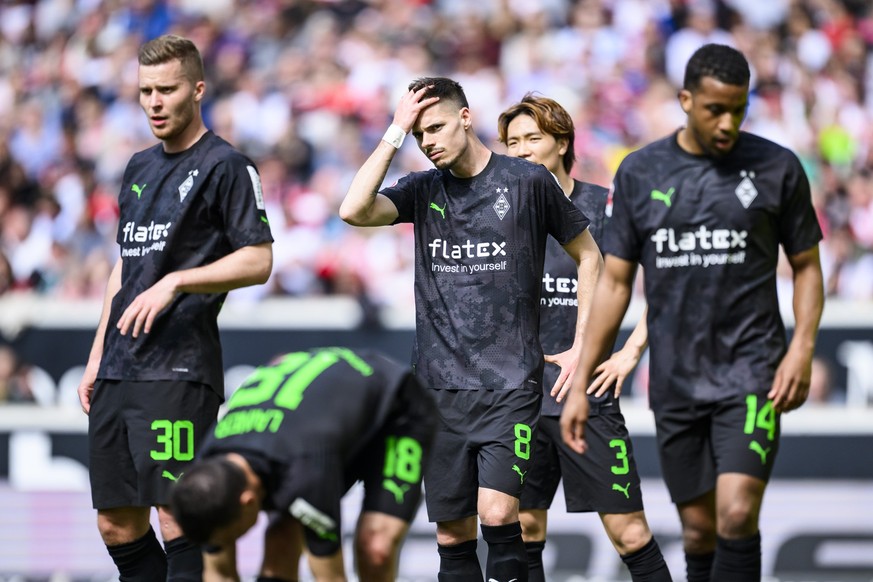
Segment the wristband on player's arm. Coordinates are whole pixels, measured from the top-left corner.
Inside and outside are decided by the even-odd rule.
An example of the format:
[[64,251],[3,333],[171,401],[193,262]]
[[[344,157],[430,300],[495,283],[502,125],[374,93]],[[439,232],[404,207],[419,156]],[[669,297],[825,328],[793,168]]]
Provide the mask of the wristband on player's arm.
[[382,138],[382,140],[388,143],[396,149],[400,148],[407,133],[402,128],[397,125],[392,123],[388,128]]

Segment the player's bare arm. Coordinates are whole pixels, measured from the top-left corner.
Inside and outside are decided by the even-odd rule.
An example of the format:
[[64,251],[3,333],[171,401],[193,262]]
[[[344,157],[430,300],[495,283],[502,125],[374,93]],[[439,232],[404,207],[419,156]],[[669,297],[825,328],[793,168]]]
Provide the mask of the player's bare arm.
[[269,278],[272,268],[272,242],[266,242],[240,248],[210,264],[194,268],[169,273],[151,287],[138,295],[124,311],[119,320],[117,326],[122,335],[126,335],[128,331],[132,331],[132,336],[137,338],[141,330],[148,334],[157,315],[166,308],[179,293],[222,293],[238,288],[265,283]]
[[603,260],[599,248],[587,228],[585,231],[563,247],[566,251],[577,264],[578,269],[577,276],[577,317],[573,344],[569,350],[558,354],[550,355],[545,355],[545,362],[560,365],[561,371],[550,393],[559,402],[563,401],[570,387],[579,359],[583,337],[590,313],[595,287],[603,266]]
[[578,453],[584,453],[586,449],[584,436],[589,407],[586,389],[595,368],[613,344],[621,323],[630,301],[636,264],[610,255],[605,259],[602,273],[595,289],[590,315],[585,332],[585,341],[582,346],[581,354],[561,416],[561,429],[562,437],[567,444]]
[[100,319],[84,373],[77,391],[82,408],[85,413],[89,415],[91,399],[96,378],[102,357],[103,349],[103,341],[110,313],[112,300],[121,287],[121,279],[122,261],[120,257],[116,262],[111,273],[106,287]]
[[[379,142],[374,151],[357,172],[341,205],[339,215],[346,222],[354,226],[382,226],[392,224],[399,214],[393,202],[378,192],[398,148],[384,139]],[[409,91],[402,96],[394,115],[392,126],[401,129],[405,135],[409,133],[422,110],[439,100],[435,97],[423,98],[426,87],[414,91]]]
[[587,389],[587,393],[599,397],[606,393],[611,386],[615,385],[615,398],[620,397],[624,381],[632,372],[637,365],[647,347],[647,324],[646,320],[648,307],[646,306],[636,326],[622,348],[613,354],[609,359],[598,365],[594,372],[596,376]]
[[793,273],[794,294],[793,299],[793,309],[795,321],[794,332],[786,354],[777,369],[772,388],[768,396],[772,401],[777,412],[786,412],[796,409],[804,403],[808,395],[815,342],[823,309],[824,298],[822,273],[818,245],[808,250],[788,257]]

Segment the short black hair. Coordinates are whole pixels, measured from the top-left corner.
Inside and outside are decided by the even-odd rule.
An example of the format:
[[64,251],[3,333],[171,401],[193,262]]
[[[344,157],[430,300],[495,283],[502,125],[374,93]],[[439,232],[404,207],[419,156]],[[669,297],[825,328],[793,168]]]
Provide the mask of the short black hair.
[[748,86],[751,76],[748,61],[740,51],[726,45],[716,44],[706,44],[693,53],[686,66],[683,88],[692,92],[696,90],[704,77],[712,77],[725,84],[739,86]]
[[410,83],[408,87],[409,91],[417,91],[423,87],[427,87],[424,94],[424,98],[433,97],[439,97],[441,101],[451,101],[458,104],[459,108],[470,107],[463,89],[458,82],[448,78],[442,77],[421,77]]
[[203,545],[207,543],[216,529],[226,526],[239,517],[241,513],[240,497],[246,486],[246,477],[242,468],[221,455],[196,462],[173,486],[170,497],[170,509],[185,536],[193,543]]

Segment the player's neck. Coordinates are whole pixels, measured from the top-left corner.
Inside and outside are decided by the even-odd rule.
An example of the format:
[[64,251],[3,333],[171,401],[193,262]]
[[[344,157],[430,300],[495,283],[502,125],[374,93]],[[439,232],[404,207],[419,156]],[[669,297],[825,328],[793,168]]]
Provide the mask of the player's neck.
[[553,172],[561,187],[565,195],[569,198],[573,191],[575,184],[573,178],[561,167],[560,171]]
[[492,152],[478,138],[474,137],[469,140],[467,151],[450,169],[451,174],[458,178],[470,178],[475,176],[484,170],[491,158]]
[[164,152],[170,154],[179,153],[187,150],[198,142],[208,130],[200,117],[194,119],[184,131],[170,140],[165,140],[163,143]]
[[227,453],[227,459],[241,468],[245,474],[248,486],[252,488],[260,499],[264,497],[264,491],[263,484],[260,478],[245,458],[237,453]]
[[691,130],[686,126],[684,126],[677,132],[676,136],[677,144],[682,150],[691,155],[700,156],[705,154],[705,152],[692,134]]

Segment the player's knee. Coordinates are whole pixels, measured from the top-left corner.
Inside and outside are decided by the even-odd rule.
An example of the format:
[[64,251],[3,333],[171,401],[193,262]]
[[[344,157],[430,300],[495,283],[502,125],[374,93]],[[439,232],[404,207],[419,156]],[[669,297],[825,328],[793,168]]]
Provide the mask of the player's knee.
[[479,518],[482,524],[494,526],[504,525],[510,523],[517,522],[519,518],[516,511],[511,508],[498,504],[494,504],[484,507],[480,507],[479,514]]
[[757,525],[758,517],[753,508],[752,504],[739,499],[732,501],[725,506],[719,508],[718,519],[718,534],[726,538],[731,538],[746,537],[757,532]]
[[614,532],[611,536],[618,551],[622,555],[630,554],[639,550],[645,546],[652,538],[652,533],[643,519],[635,519],[626,523],[624,527],[618,532]]
[[682,532],[683,544],[686,553],[701,554],[707,553],[714,550],[716,542],[716,533],[713,528],[690,524],[684,524]]
[[360,533],[356,540],[356,553],[358,561],[364,564],[370,569],[383,569],[389,567],[395,563],[397,554],[400,544],[399,538],[386,532],[378,532],[371,531]]
[[147,519],[143,524],[136,513],[122,510],[102,510],[98,512],[97,521],[98,530],[104,543],[108,546],[112,546],[129,543],[143,536],[150,529]]

